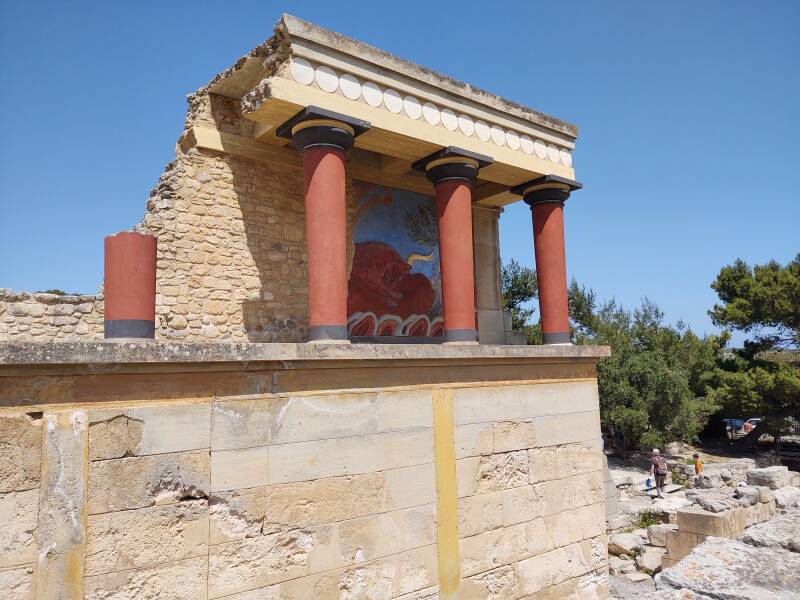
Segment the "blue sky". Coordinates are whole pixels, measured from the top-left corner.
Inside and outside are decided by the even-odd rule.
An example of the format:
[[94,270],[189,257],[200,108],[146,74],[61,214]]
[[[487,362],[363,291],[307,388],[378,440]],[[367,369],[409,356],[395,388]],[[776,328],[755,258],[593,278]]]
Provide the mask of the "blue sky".
[[[281,12],[289,12],[579,125],[581,133],[574,157],[576,174],[586,187],[569,199],[566,212],[568,272],[604,298],[613,296],[630,308],[646,295],[661,305],[670,321],[684,319],[699,333],[715,331],[705,313],[716,298],[709,285],[720,267],[740,257],[750,262],[791,259],[800,249],[800,212],[797,176],[800,171],[800,3],[792,1],[622,2],[236,2],[24,2],[0,0],[0,287],[33,290],[52,288],[91,292],[102,282],[102,236],[130,227],[142,217],[147,196],[172,154],[185,115],[185,96],[268,36]],[[533,265],[532,235],[528,208],[520,203],[507,209],[501,220],[502,256]]]

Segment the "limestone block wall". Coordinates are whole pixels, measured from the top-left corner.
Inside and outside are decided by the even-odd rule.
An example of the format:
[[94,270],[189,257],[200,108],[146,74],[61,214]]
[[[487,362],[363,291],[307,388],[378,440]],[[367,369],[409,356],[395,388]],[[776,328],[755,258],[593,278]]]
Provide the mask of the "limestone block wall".
[[[381,361],[374,346],[354,362],[335,356],[304,368],[285,348],[276,352],[294,364],[211,364],[207,353],[191,364],[160,363],[145,369],[140,355],[132,365],[95,366],[91,371],[36,365],[29,373],[14,365],[0,369],[1,444],[0,598],[39,598],[314,599],[441,599],[605,598],[607,563],[597,387],[592,364],[502,364],[433,360],[426,369],[403,360]],[[349,387],[333,387],[336,381],[350,381]],[[103,343],[97,353],[114,352]],[[175,355],[194,352],[182,346]]]
[[48,293],[15,292],[6,288],[0,288],[0,341],[47,341],[86,340],[103,339],[103,295],[63,295]]

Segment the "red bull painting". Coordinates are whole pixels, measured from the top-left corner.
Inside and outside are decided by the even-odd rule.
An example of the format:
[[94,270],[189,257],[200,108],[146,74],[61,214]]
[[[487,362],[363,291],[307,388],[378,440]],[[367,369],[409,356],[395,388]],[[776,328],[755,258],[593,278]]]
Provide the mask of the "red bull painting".
[[361,182],[353,181],[357,200],[357,214],[355,232],[355,250],[348,288],[348,332],[351,337],[393,337],[398,336],[438,338],[444,336],[439,261],[438,233],[433,198],[412,192]]

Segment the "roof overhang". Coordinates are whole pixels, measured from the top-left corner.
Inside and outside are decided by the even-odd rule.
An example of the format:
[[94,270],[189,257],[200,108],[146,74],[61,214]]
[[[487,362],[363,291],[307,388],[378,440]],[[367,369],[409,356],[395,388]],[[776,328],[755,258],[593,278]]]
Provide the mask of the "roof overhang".
[[258,141],[281,146],[288,141],[276,135],[276,129],[307,106],[315,106],[369,122],[372,128],[356,138],[355,147],[379,154],[386,169],[396,174],[416,175],[410,172],[413,163],[451,145],[492,158],[493,162],[481,170],[475,199],[482,204],[499,206],[521,199],[508,189],[539,177],[553,175],[573,180],[572,153],[577,135],[575,126],[398,58],[383,51],[285,14],[276,26],[276,36],[212,81],[208,88],[211,92],[240,99],[244,116],[258,123],[255,136]]

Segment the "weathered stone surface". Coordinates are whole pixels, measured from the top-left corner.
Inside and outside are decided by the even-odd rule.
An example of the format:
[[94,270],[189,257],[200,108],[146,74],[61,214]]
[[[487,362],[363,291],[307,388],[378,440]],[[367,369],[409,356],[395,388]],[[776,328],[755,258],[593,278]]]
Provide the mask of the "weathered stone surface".
[[126,409],[106,409],[94,410],[90,412],[89,444],[90,460],[97,460],[178,452],[206,448],[210,447],[210,438],[211,408],[209,404],[194,403],[148,407],[134,407]]
[[637,554],[642,551],[644,543],[643,539],[639,535],[632,533],[619,533],[610,536],[608,548],[609,553],[619,556],[624,555],[632,556]]
[[738,507],[739,503],[732,498],[716,494],[702,494],[694,497],[693,499],[696,504],[707,511],[715,513],[719,513]]
[[732,535],[741,529],[735,517],[736,510],[730,510],[719,513],[712,513],[701,508],[692,506],[679,510],[677,514],[677,520],[680,531],[697,534],[724,537]]
[[602,452],[600,448],[588,447],[582,444],[565,444],[567,445],[531,449],[528,454],[530,463],[529,478],[529,483],[537,483],[542,481],[567,477],[603,469]]
[[4,569],[0,569],[0,596],[5,600],[31,600],[34,587],[34,570],[32,565],[15,567]]
[[74,412],[48,413],[44,414],[44,431],[42,459],[42,475],[38,521],[36,531],[37,545],[40,550],[37,558],[36,589],[37,598],[45,599],[68,598],[79,598],[83,592],[83,585],[86,525],[87,496],[86,473],[88,458],[88,416],[83,410]]
[[718,488],[723,485],[723,481],[719,472],[715,471],[706,471],[694,477],[693,482],[694,487],[705,489]]
[[209,488],[209,451],[197,451],[115,459],[89,462],[89,487],[88,510],[92,514],[132,509],[175,502],[179,500],[207,497]]
[[766,486],[774,490],[791,485],[791,474],[786,466],[773,466],[764,468],[751,469],[746,472],[746,479],[748,484],[754,486]]
[[667,532],[672,531],[677,531],[678,528],[676,524],[655,524],[648,527],[648,533],[649,543],[654,546],[661,547],[666,547]]
[[662,548],[645,547],[644,551],[636,556],[636,563],[640,569],[648,573],[654,573],[661,569],[663,556],[666,554],[666,549]]
[[800,509],[795,508],[768,521],[749,527],[740,538],[742,542],[758,547],[773,548],[782,548],[791,552],[800,553]]
[[528,484],[528,470],[529,466],[527,451],[518,451],[481,457],[474,483],[474,493],[478,494],[522,486]]
[[631,569],[635,571],[635,562],[631,560],[625,559],[615,556],[609,556],[609,573],[612,575],[617,576],[626,572],[630,572]]
[[756,547],[734,540],[719,538],[709,538],[695,549],[684,559],[673,567],[666,569],[656,576],[656,582],[659,589],[686,589],[718,599],[733,600],[762,600],[766,598],[777,600],[797,600],[800,587],[800,554],[781,549]]
[[680,509],[691,505],[692,501],[686,498],[675,496],[671,496],[660,499],[653,500],[650,510],[653,513],[665,517],[671,522],[675,520],[677,511]]
[[774,500],[774,494],[771,488],[767,486],[757,486],[759,497],[759,502],[765,503],[770,502]]
[[644,598],[649,598],[651,594],[655,589],[655,585],[652,578],[643,574],[637,574],[644,576],[637,581],[633,581],[626,576],[613,576],[609,577],[609,589],[611,597],[617,600],[641,600]]
[[206,600],[207,558],[194,558],[145,568],[111,573],[87,577],[85,581],[85,600],[138,600],[159,598],[174,600]]
[[740,504],[745,507],[754,505],[759,502],[760,495],[759,488],[752,486],[740,486],[735,489],[735,495],[739,500]]
[[206,500],[193,500],[170,505],[93,515],[88,518],[86,550],[86,575],[95,575],[150,566],[182,559],[204,556],[208,553],[208,508]]
[[39,498],[39,489],[20,492],[12,492],[5,494],[0,494],[0,568],[34,562],[36,555],[36,546],[34,536],[37,521]]
[[21,491],[38,487],[41,473],[42,418],[34,418],[25,414],[17,415],[0,417],[0,493],[4,492]]
[[375,392],[277,396],[271,395],[245,400],[221,400],[214,403],[214,430],[212,436],[212,449],[226,450],[378,433],[428,427],[432,425],[432,403],[430,390],[399,392]]
[[[715,600],[710,597],[687,589],[680,590],[668,589],[663,590],[659,590],[647,596],[650,600]],[[639,600],[637,599],[630,599],[633,600]]]
[[789,508],[797,506],[800,506],[800,488],[790,486],[779,488],[773,491],[776,504],[779,508]]

